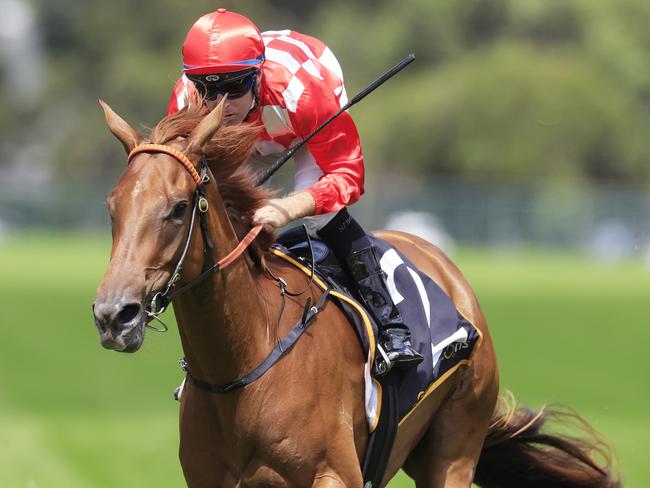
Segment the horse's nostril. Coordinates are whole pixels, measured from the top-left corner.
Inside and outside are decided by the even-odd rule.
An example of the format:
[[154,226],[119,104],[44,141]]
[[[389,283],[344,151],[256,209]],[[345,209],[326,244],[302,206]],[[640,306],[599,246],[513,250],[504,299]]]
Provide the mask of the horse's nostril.
[[122,325],[127,324],[137,317],[140,312],[141,308],[140,304],[131,304],[124,306],[117,316],[117,321]]

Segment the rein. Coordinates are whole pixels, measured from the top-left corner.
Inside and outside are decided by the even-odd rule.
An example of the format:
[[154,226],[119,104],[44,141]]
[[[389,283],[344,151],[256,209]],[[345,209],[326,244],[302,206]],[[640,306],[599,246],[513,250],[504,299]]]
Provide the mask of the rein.
[[[147,327],[159,332],[165,332],[169,329],[159,317],[167,308],[173,298],[197,285],[209,275],[220,271],[228,266],[241,256],[262,230],[262,225],[255,226],[230,253],[215,263],[212,257],[213,244],[209,234],[209,230],[205,214],[208,212],[209,206],[205,193],[205,185],[209,184],[208,167],[204,157],[200,161],[200,174],[184,153],[169,146],[158,144],[142,144],[131,151],[128,157],[129,164],[136,155],[143,153],[163,153],[171,156],[179,162],[188,172],[198,187],[194,194],[192,211],[188,235],[180,258],[170,278],[162,291],[155,293],[151,301],[147,315],[150,321],[155,319],[162,324],[162,328],[153,327],[147,323]],[[182,287],[173,291],[172,290],[180,279],[193,234],[196,216],[198,208],[201,229],[204,242],[204,261],[202,273],[194,278]]]

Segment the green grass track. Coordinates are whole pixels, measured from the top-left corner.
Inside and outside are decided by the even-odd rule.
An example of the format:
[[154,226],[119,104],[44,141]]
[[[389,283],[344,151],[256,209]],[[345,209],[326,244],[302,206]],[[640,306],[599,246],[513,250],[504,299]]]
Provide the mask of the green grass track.
[[[26,235],[0,240],[0,487],[23,488],[68,487],[184,487],[177,455],[178,432],[177,425],[178,406],[170,394],[182,377],[176,361],[182,354],[174,327],[168,335],[149,334],[141,351],[133,355],[118,354],[101,349],[89,308],[108,260],[110,237]],[[650,468],[646,451],[650,435],[650,359],[647,351],[650,340],[650,268],[638,262],[602,265],[577,255],[534,252],[493,253],[463,249],[454,258],[474,286],[491,328],[500,364],[502,388],[512,390],[520,401],[534,408],[546,403],[563,403],[576,409],[616,447],[627,488],[650,487]],[[402,473],[389,486],[395,488],[414,486]]]

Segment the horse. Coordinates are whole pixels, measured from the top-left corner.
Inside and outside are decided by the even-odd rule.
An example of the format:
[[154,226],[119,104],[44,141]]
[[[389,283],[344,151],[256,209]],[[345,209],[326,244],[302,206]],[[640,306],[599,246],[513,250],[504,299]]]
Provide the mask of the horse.
[[[223,125],[223,103],[209,112],[200,102],[162,120],[145,139],[100,99],[108,127],[129,154],[129,164],[107,200],[111,220],[113,241],[109,266],[99,286],[92,310],[103,348],[132,353],[141,347],[149,323],[171,299],[190,376],[211,385],[225,384],[250,373],[305,314],[305,299],[314,304],[324,293],[304,273],[268,250],[275,237],[269,230],[252,226],[252,213],[270,197],[243,168],[259,136],[259,128],[248,124]],[[187,381],[180,397],[180,461],[188,487],[304,487],[325,488],[365,486],[360,465],[370,434],[364,411],[364,358],[356,336],[339,307],[325,300],[312,325],[267,372],[243,388],[215,393]],[[415,409],[400,423],[381,486],[385,486],[401,467],[419,488],[468,487],[474,482],[485,487],[565,487],[616,488],[621,486],[611,466],[606,443],[593,436],[579,440],[542,431],[549,416],[566,421],[570,413],[528,410],[506,395],[499,396],[499,378],[494,347],[478,299],[458,268],[436,246],[407,233],[382,231],[375,234],[395,246],[445,291],[461,314],[479,329],[482,337],[472,357],[441,384],[419,400]],[[206,256],[213,254],[219,263],[206,268]],[[301,289],[306,293],[284,293]],[[184,292],[169,295],[170,289]]]

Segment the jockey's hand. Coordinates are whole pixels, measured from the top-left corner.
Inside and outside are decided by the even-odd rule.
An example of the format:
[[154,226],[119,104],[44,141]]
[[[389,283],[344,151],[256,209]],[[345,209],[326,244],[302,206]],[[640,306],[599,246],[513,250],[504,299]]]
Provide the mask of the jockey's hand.
[[295,220],[309,215],[313,215],[315,211],[315,202],[311,194],[306,191],[302,191],[280,199],[272,199],[268,201],[266,205],[258,209],[253,216],[253,224],[263,224],[267,229],[272,230],[282,227]]
[[260,224],[264,225],[267,229],[271,230],[282,227],[291,221],[289,214],[279,202],[279,199],[273,199],[268,201],[266,205],[256,210],[256,211],[253,217],[253,223],[256,225]]

